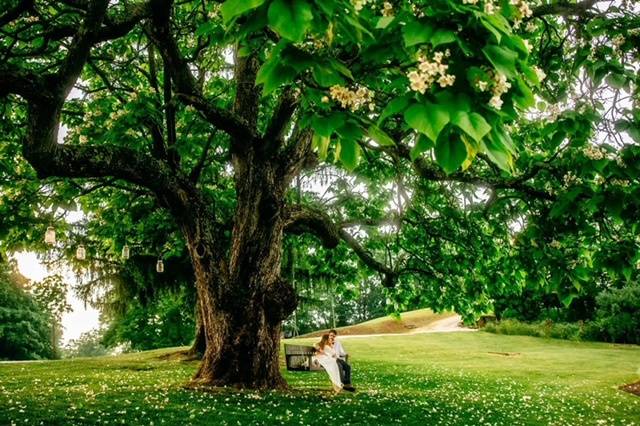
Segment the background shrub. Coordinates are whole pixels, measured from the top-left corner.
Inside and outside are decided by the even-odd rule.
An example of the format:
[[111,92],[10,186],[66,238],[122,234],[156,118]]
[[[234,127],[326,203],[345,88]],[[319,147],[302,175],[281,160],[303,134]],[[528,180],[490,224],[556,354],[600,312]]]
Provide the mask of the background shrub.
[[596,300],[597,304],[596,316],[594,323],[594,329],[590,330],[599,340],[603,340],[622,343],[633,343],[640,344],[640,284],[636,283],[617,289],[611,289],[599,294]]

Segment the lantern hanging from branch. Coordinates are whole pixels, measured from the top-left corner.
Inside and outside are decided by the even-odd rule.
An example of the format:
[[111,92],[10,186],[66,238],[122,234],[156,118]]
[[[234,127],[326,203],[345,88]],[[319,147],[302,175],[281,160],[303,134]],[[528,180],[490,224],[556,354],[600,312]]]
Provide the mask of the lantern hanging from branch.
[[52,226],[49,226],[46,231],[45,234],[45,243],[50,244],[48,245],[53,245],[56,243],[56,239],[55,230]]
[[126,243],[123,247],[122,252],[122,258],[126,260],[129,259],[130,255],[130,249],[128,245]]
[[164,266],[162,258],[161,260],[160,258],[157,262],[156,266],[156,270],[159,274],[160,273],[164,272]]
[[78,246],[76,252],[76,258],[79,260],[85,260],[86,256],[86,251],[84,245],[83,246],[82,244]]

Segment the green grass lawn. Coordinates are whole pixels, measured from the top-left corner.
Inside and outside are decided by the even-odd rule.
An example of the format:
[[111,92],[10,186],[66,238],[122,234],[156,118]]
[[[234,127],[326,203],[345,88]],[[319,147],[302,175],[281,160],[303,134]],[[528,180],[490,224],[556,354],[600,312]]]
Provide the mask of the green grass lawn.
[[261,392],[224,390],[209,392],[186,390],[181,387],[194,372],[197,362],[161,361],[156,357],[171,350],[163,350],[113,357],[34,363],[0,364],[0,424],[197,424],[328,424],[333,419],[337,424],[498,425],[539,424],[570,425],[640,424],[640,397],[617,390],[619,385],[640,380],[640,347],[593,343],[581,343],[478,332],[474,333],[446,333],[368,338],[344,338],[343,344],[351,354],[358,393],[331,396],[329,378],[323,373],[284,373],[292,388],[290,392]]

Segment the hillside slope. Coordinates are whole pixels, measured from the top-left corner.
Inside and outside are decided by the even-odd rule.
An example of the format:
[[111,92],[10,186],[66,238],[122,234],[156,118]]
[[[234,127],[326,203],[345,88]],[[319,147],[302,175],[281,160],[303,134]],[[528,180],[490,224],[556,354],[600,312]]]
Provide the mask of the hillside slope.
[[[411,311],[400,314],[400,319],[390,316],[386,316],[350,326],[341,327],[337,328],[338,334],[342,336],[368,335],[387,334],[408,334],[436,330],[443,331],[457,329],[460,318],[457,314],[449,312],[438,314],[429,309],[421,309],[419,310]],[[318,330],[318,331],[299,336],[300,338],[309,337],[318,337],[329,330]]]

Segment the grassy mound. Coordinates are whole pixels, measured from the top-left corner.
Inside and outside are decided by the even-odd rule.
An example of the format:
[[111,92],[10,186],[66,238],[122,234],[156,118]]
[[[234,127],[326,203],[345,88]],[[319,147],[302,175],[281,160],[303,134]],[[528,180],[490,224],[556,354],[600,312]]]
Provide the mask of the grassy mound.
[[[337,328],[339,335],[358,335],[410,333],[418,329],[425,329],[444,319],[450,318],[456,315],[452,313],[447,313],[439,314],[435,313],[429,309],[421,309],[400,314],[400,318],[389,316],[378,318],[351,326],[341,327]],[[329,329],[318,331],[301,336],[301,338],[310,337],[319,337]]]
[[[0,363],[0,424],[176,424],[243,424],[372,424],[433,425],[507,424],[511,425],[532,424],[574,425],[579,424],[640,424],[640,397],[619,389],[621,385],[639,380],[640,346],[587,343],[481,333],[440,333],[364,338],[345,341],[346,348],[351,354],[357,393],[332,396],[327,374],[284,372],[293,390],[286,392],[267,392],[220,390],[209,392],[186,390],[182,386],[195,372],[198,362],[159,358],[177,348],[111,357],[30,363]],[[316,339],[301,339],[305,344]]]

